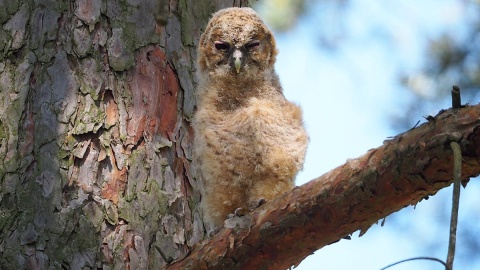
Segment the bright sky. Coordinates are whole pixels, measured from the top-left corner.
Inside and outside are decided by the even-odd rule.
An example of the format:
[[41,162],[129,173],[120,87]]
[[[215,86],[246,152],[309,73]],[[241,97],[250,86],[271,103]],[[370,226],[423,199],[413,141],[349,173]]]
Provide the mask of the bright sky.
[[[429,40],[434,38],[444,31],[454,31],[458,34],[466,33],[461,21],[467,12],[460,1],[451,0],[437,1],[392,0],[388,1],[361,0],[351,0],[344,16],[339,17],[348,33],[335,50],[324,50],[319,44],[317,30],[323,26],[317,16],[323,12],[316,6],[287,34],[276,33],[279,54],[276,66],[287,98],[302,106],[307,129],[311,137],[304,170],[297,178],[297,184],[300,185],[342,164],[349,158],[355,158],[365,153],[368,149],[380,146],[387,137],[396,135],[397,131],[391,129],[392,114],[401,114],[405,106],[414,96],[400,87],[398,83],[399,74],[412,73],[421,68],[425,46]],[[361,239],[355,234],[350,241],[344,240],[324,248],[307,258],[297,269],[310,270],[379,269],[402,259],[421,256],[435,256],[445,261],[447,248],[451,189],[446,189],[417,206],[415,210],[411,206],[388,218],[384,227],[374,225]],[[472,215],[478,219],[480,211],[479,184],[470,182],[470,186],[462,192],[460,227],[469,226]],[[469,248],[465,243],[470,242],[459,235],[457,239],[457,255],[454,268],[463,270],[480,269],[479,260],[473,261],[461,251]],[[422,261],[407,263],[390,268],[394,270],[419,269],[444,269],[439,263]],[[422,115],[435,114],[441,109],[450,107],[450,102],[436,106],[425,106],[430,108],[417,117],[423,121]],[[451,84],[445,90],[450,90]]]

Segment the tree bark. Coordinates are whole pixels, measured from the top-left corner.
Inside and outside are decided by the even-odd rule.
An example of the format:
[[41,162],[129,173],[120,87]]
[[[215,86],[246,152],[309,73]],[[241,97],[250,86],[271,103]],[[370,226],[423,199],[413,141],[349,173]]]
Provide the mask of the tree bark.
[[454,141],[459,142],[463,154],[462,179],[466,180],[480,174],[480,105],[458,109],[443,111],[433,119],[419,127],[384,142],[383,146],[369,151],[364,156],[354,159],[324,175],[257,209],[249,216],[226,222],[231,228],[221,230],[209,241],[197,246],[184,260],[172,265],[167,269],[286,269],[301,262],[304,258],[326,245],[333,243],[358,230],[362,236],[371,225],[390,214],[407,206],[416,204],[423,199],[435,194],[438,190],[451,184],[453,177],[453,157],[449,142]]
[[196,43],[211,13],[226,6],[245,5],[245,1],[107,0],[80,0],[70,1],[32,0],[22,1],[0,1],[0,147],[0,269],[75,269],[94,268],[117,269],[160,269],[186,256],[191,246],[205,236],[197,205],[199,198],[190,169],[192,133],[189,122],[195,107],[194,95]]

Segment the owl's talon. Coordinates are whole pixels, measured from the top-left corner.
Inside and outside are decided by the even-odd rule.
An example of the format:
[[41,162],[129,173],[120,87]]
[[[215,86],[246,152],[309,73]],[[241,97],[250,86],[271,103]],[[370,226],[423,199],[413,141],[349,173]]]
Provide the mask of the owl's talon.
[[235,208],[234,215],[237,216],[244,216],[246,213],[247,212],[245,208],[241,207],[240,207],[236,209]]
[[258,202],[257,203],[257,208],[266,203],[266,200],[264,198],[260,198]]
[[241,207],[240,207],[236,209],[235,208],[234,212],[227,215],[227,219],[228,219],[238,216],[238,217],[243,216],[245,215],[247,211],[245,211],[247,210]]
[[220,231],[221,228],[220,227],[216,227],[214,228],[210,231],[208,232],[208,236],[211,237]]
[[252,204],[250,208],[250,211],[252,211],[264,204],[266,203],[266,200],[264,198],[260,198],[259,200],[253,203]]

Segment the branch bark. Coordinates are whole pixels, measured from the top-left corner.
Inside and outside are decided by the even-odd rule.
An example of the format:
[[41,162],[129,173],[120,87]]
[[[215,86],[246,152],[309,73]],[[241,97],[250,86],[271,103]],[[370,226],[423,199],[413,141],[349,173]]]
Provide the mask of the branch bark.
[[354,159],[281,197],[260,207],[243,219],[253,222],[245,229],[223,229],[209,240],[197,245],[186,258],[171,265],[168,269],[286,269],[293,265],[297,265],[306,257],[315,251],[344,237],[358,230],[364,234],[369,227],[380,219],[409,205],[413,205],[452,183],[453,167],[453,156],[449,143],[454,140],[460,144],[463,158],[462,175],[463,181],[480,173],[480,105],[443,111],[430,121],[418,127],[384,142],[383,146],[371,150],[361,157]]

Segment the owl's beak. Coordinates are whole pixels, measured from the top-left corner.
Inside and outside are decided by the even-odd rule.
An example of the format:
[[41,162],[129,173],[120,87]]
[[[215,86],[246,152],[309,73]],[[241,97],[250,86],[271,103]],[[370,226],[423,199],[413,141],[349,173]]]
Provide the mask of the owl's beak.
[[237,49],[233,52],[234,66],[236,70],[237,74],[240,73],[240,69],[242,65],[242,56],[243,56],[242,52],[238,49]]

